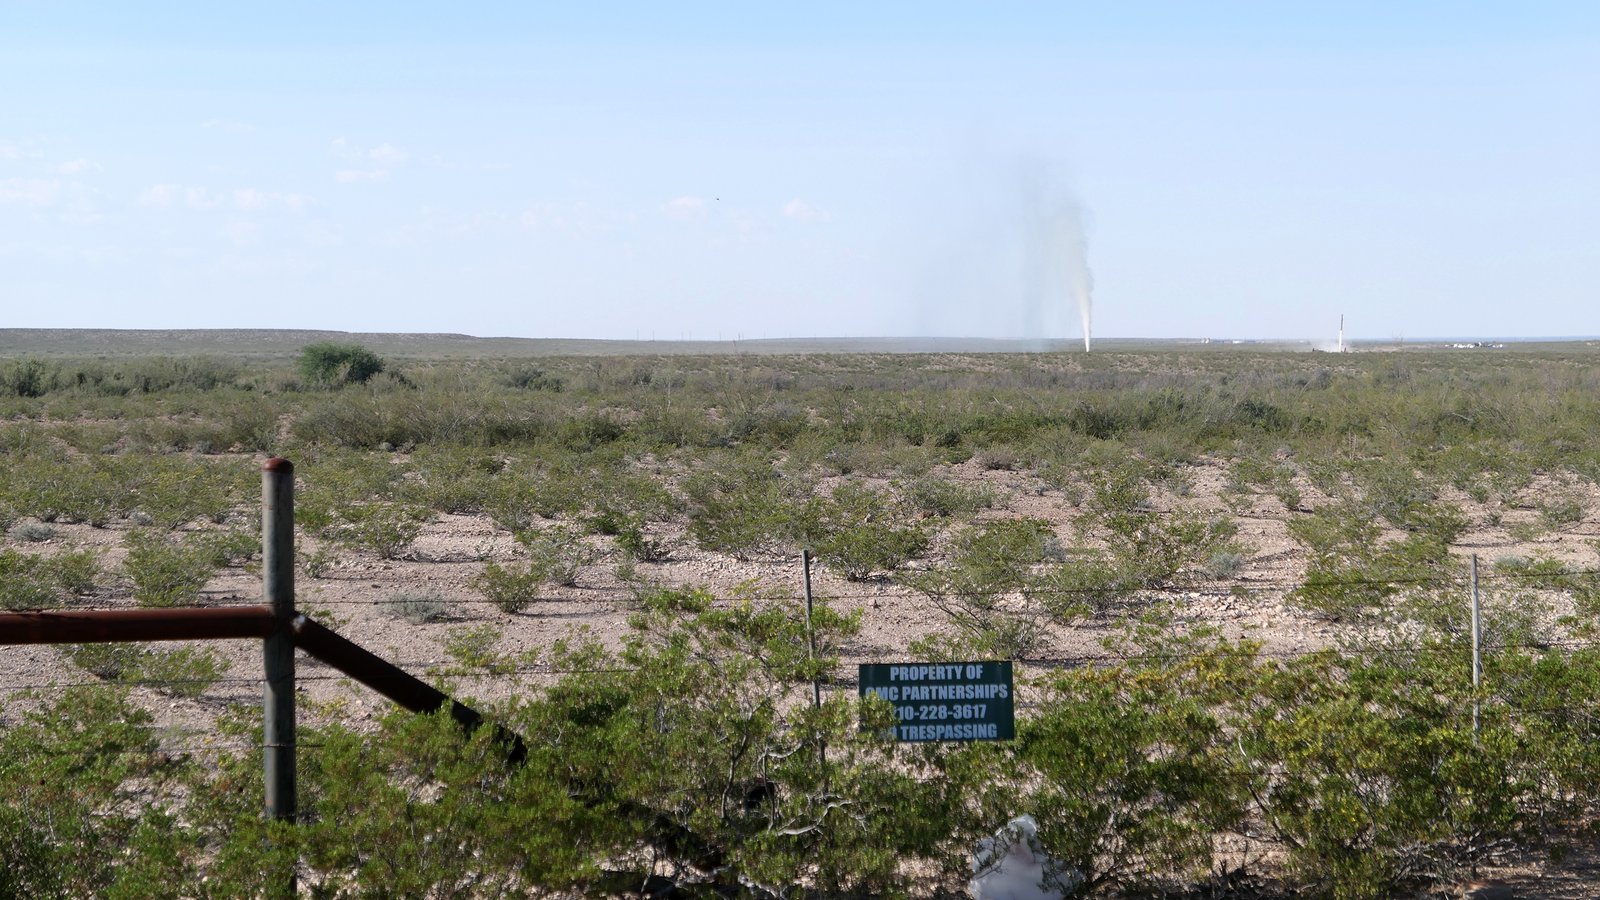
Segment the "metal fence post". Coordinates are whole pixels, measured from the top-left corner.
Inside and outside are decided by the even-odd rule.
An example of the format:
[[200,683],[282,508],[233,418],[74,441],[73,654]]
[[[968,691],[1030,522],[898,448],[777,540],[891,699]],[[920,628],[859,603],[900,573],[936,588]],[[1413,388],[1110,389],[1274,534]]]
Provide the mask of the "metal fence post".
[[[295,616],[294,587],[294,467],[289,460],[273,456],[263,465],[263,547],[264,601],[273,611],[273,629],[263,642],[265,681],[264,706],[264,773],[266,814],[273,820],[293,822],[296,816],[295,693],[294,644],[291,625]],[[287,897],[297,892],[293,867],[288,872]]]
[[1481,652],[1481,607],[1479,591],[1478,566],[1478,556],[1472,553],[1470,575],[1471,603],[1471,677],[1473,692],[1473,732],[1475,742],[1480,730],[1481,692],[1481,675],[1482,671]]

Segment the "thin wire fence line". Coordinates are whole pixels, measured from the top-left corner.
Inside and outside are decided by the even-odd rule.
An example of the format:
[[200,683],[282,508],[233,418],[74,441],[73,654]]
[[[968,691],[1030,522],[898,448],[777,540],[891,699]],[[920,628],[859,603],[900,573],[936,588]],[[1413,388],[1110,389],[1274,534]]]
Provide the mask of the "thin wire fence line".
[[[46,682],[17,685],[0,684],[0,693],[8,692],[13,693],[24,691],[62,689],[77,687],[149,686],[207,684],[217,683],[266,685],[265,676],[256,678],[220,679],[214,682],[209,679],[142,679],[134,680],[104,679]],[[296,674],[295,682],[315,682],[353,680],[349,675],[304,675]]]
[[[401,668],[419,669],[436,678],[498,678],[631,672],[631,667],[606,667],[566,669],[536,664],[474,667],[442,660],[407,660],[394,663]],[[1233,653],[1225,648],[1177,652],[1105,652],[1017,660],[1021,665],[1047,669],[1108,662],[1170,661]],[[166,679],[103,679],[0,686],[0,691],[11,692],[109,684],[144,686],[263,684],[262,677],[220,677],[210,678]],[[1321,652],[1358,657],[1400,656],[1451,649],[1448,645],[1422,645],[1371,647],[1336,646],[1311,649],[1239,651],[1238,655],[1266,659],[1290,659]],[[1199,585],[1170,585],[1124,590],[1144,594],[1192,594],[1209,586],[1219,596],[1236,596],[1245,591],[1261,592],[1292,585],[1303,588],[1308,582],[1268,582],[1240,579],[1230,587]],[[1464,589],[1468,582],[1465,576],[1433,575],[1404,578],[1326,579],[1310,583],[1318,587],[1429,584]],[[1479,581],[1510,580],[1540,580],[1548,582],[1600,575],[1600,569],[1565,569],[1553,571],[1479,574]],[[1502,643],[1483,647],[1484,652],[1513,649],[1596,649],[1600,642],[1558,640]],[[998,593],[1044,595],[1117,592],[1106,588],[1027,588]],[[315,606],[389,606],[411,602],[403,598],[330,601],[319,601]],[[711,596],[714,602],[736,603],[756,599],[774,602],[800,602],[798,595]],[[886,593],[844,593],[831,595],[830,599],[885,599]],[[302,681],[347,680],[344,674],[319,675],[306,673],[297,678]],[[571,597],[535,596],[528,601],[570,602]],[[488,599],[464,598],[447,601],[456,604],[489,604]],[[332,668],[309,658],[301,664],[312,669]],[[1557,589],[1570,585],[1553,584]]]
[[[1015,595],[1046,596],[1079,594],[1094,595],[1122,593],[1174,595],[1207,594],[1223,597],[1246,593],[1268,593],[1306,588],[1371,587],[1410,585],[1429,585],[1464,588],[1469,584],[1469,576],[1431,575],[1387,578],[1321,578],[1293,580],[1240,579],[1229,582],[1213,582],[1182,585],[1072,587],[1039,587],[989,591],[950,592],[964,596],[1008,596]],[[1550,572],[1480,573],[1479,583],[1501,580],[1552,581],[1569,578],[1600,577],[1600,568]],[[797,595],[757,592],[747,595],[710,595],[706,600],[729,603],[757,600],[801,602],[804,597]],[[316,606],[388,606],[415,602],[408,598],[319,600]],[[815,593],[815,599],[846,600],[880,600],[899,596],[888,591],[878,592],[855,592]],[[570,602],[587,598],[568,595],[536,594],[520,598],[530,602]],[[447,603],[483,605],[492,605],[497,602],[484,598],[448,598]],[[902,583],[892,583],[894,587],[917,592],[918,588]],[[1551,584],[1550,589],[1567,589],[1571,585]]]
[[[260,742],[248,743],[209,743],[178,745],[160,744],[155,747],[127,747],[110,750],[67,750],[52,748],[36,748],[19,754],[25,757],[30,755],[60,758],[111,757],[130,755],[152,757],[196,753],[225,751],[230,753],[242,751],[259,750],[263,747]],[[323,750],[327,745],[321,742],[311,743],[296,742],[296,749]]]
[[[1291,660],[1329,652],[1340,659],[1403,656],[1450,651],[1470,654],[1470,648],[1445,645],[1418,645],[1409,647],[1323,648],[1316,650],[1237,650],[1226,647],[1182,652],[1149,652],[1085,654],[1016,660],[1017,665],[1044,670],[1083,667],[1097,663],[1178,662],[1205,658]],[[575,675],[634,674],[645,670],[629,666],[607,666],[564,668],[537,664],[475,666],[438,660],[392,660],[393,666],[445,681],[456,679],[512,680],[517,678],[558,677]],[[14,685],[0,684],[0,693],[96,686],[141,686],[265,684],[265,677],[242,678],[138,679],[106,679],[42,682]],[[1600,650],[1600,642],[1515,642],[1483,646],[1484,652],[1518,649],[1544,650]],[[296,674],[297,682],[355,681],[349,675],[341,674]],[[823,681],[825,685],[848,686],[856,683],[846,664],[840,675]],[[320,669],[332,669],[328,665],[304,661]]]
[[[1288,592],[1305,588],[1374,587],[1413,585],[1464,588],[1471,582],[1468,575],[1429,575],[1385,578],[1319,578],[1294,580],[1244,579],[1176,584],[1076,587],[1027,587],[990,591],[950,591],[953,595],[978,597],[1092,595],[1123,594],[1188,596],[1194,594],[1219,597]],[[1546,581],[1550,590],[1570,589],[1573,585],[1556,583],[1563,579],[1600,578],[1600,568],[1534,572],[1479,573],[1479,583],[1499,581]],[[301,612],[330,607],[355,606],[393,606],[416,602],[409,598],[317,600]],[[740,603],[753,600],[802,602],[803,596],[759,591],[746,595],[709,595],[706,600],[721,603]],[[856,591],[813,594],[815,599],[840,600],[872,600],[899,599],[905,595],[886,590],[877,592]],[[519,598],[530,603],[568,603],[589,598],[569,595],[535,594]],[[497,601],[479,597],[452,597],[445,600],[448,605],[497,605]],[[68,605],[60,607],[20,609],[9,612],[99,611],[103,608]],[[890,586],[918,594],[925,593],[911,585],[895,582],[884,582],[886,588]],[[579,588],[586,591],[603,592],[615,596],[624,593],[623,589]],[[219,608],[257,604],[206,604],[194,608]],[[662,587],[667,591],[681,588]]]
[[[1243,635],[1223,645],[1189,651],[1120,651],[1107,648],[1101,652],[1042,657],[1022,657],[1015,660],[1018,664],[1040,667],[1089,662],[1199,659],[1221,655],[1270,659],[1295,659],[1323,653],[1362,658],[1449,652],[1470,653],[1470,645],[1440,641],[1384,646],[1357,646],[1335,644],[1316,648],[1242,649],[1252,639]],[[467,670],[562,674],[638,671],[636,667],[600,667],[556,668],[534,662],[504,667],[496,664],[478,665],[451,660],[434,658],[417,660],[388,660],[398,668],[430,670],[444,667],[454,674]],[[1509,650],[1600,650],[1600,641],[1551,639],[1489,643],[1481,645],[1481,652]],[[263,676],[219,676],[176,679],[102,679],[121,684],[258,683],[265,681]],[[298,666],[314,670],[337,671],[336,667],[315,658],[307,657],[299,659]],[[300,681],[350,677],[345,675],[298,675]],[[0,689],[16,689],[20,686],[0,684]],[[841,657],[845,664],[856,656]],[[99,682],[69,682],[68,684],[90,684]],[[1,680],[9,673],[0,673]]]

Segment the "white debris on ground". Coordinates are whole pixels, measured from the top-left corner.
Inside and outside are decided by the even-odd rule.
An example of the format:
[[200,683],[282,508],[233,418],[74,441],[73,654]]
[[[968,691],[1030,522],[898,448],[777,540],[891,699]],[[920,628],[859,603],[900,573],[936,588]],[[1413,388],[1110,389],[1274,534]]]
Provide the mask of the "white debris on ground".
[[1037,838],[1037,824],[1031,815],[1022,815],[1012,820],[992,837],[980,841],[974,848],[972,862],[974,876],[969,885],[969,892],[975,900],[1065,900],[1083,881],[1082,875],[1047,855]]

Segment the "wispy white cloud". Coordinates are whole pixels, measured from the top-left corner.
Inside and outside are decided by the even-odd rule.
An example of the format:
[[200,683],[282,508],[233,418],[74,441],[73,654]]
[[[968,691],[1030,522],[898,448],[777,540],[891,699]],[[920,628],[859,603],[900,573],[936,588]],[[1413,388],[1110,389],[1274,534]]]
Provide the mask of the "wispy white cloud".
[[334,173],[335,180],[340,183],[387,182],[395,171],[405,166],[410,156],[407,151],[386,142],[376,147],[364,149],[352,143],[342,136],[331,141],[330,149],[336,158],[348,164]]
[[71,181],[63,185],[63,200],[58,218],[64,224],[75,226],[97,226],[110,221],[110,217],[101,211],[100,204],[101,191],[83,182]]
[[387,169],[373,169],[369,170],[357,169],[342,169],[335,172],[335,180],[340,183],[379,182],[389,181],[390,173]]
[[293,212],[303,211],[309,202],[305,197],[297,193],[288,193],[258,190],[254,188],[239,188],[232,192],[233,205],[237,210],[246,211],[282,210]]
[[602,208],[582,200],[573,202],[542,202],[526,208],[515,218],[516,224],[526,230],[538,230],[575,235],[593,235],[611,233],[636,223],[636,215]]
[[707,201],[703,197],[693,196],[679,196],[662,204],[661,211],[670,218],[681,220],[688,220],[703,217],[706,210]]
[[207,120],[200,124],[202,129],[240,135],[253,133],[257,130],[253,124],[220,118]]
[[10,203],[32,207],[44,207],[54,204],[61,194],[61,181],[53,179],[14,177],[0,180],[0,203]]
[[147,188],[139,198],[139,205],[158,209],[185,208],[197,211],[211,211],[229,209],[244,212],[283,211],[302,212],[311,202],[302,194],[268,191],[247,187],[224,191],[214,191],[206,188],[173,184],[159,184]]
[[142,193],[139,199],[139,205],[151,208],[162,209],[181,207],[201,211],[217,209],[224,203],[221,196],[203,188],[168,183],[151,186]]
[[377,163],[388,166],[397,166],[402,165],[408,160],[409,156],[408,152],[387,143],[385,143],[367,152],[367,157]]
[[808,222],[824,222],[832,220],[831,214],[824,210],[814,206],[797,197],[784,204],[782,208],[782,214],[786,217],[794,220]]
[[103,167],[98,163],[80,158],[60,164],[57,168],[57,172],[64,174],[77,174],[101,171]]
[[235,247],[248,247],[258,243],[260,235],[260,226],[253,222],[241,220],[227,222],[222,229],[223,234]]

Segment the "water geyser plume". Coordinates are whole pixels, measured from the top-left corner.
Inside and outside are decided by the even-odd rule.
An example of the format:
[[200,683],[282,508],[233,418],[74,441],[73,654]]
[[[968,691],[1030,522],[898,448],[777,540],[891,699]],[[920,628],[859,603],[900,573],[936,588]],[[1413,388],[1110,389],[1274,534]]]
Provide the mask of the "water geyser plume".
[[1061,217],[1063,224],[1062,237],[1066,281],[1071,295],[1077,306],[1081,322],[1085,352],[1091,351],[1091,323],[1093,279],[1087,261],[1087,242],[1081,206],[1075,202],[1070,202],[1066,207]]
[[1036,176],[1025,182],[1029,196],[1026,220],[1028,262],[1025,270],[1027,329],[1030,337],[1044,338],[1070,321],[1070,309],[1075,306],[1081,325],[1085,352],[1092,348],[1092,298],[1093,280],[1087,258],[1086,212],[1083,206],[1071,193],[1048,184],[1043,177]]

